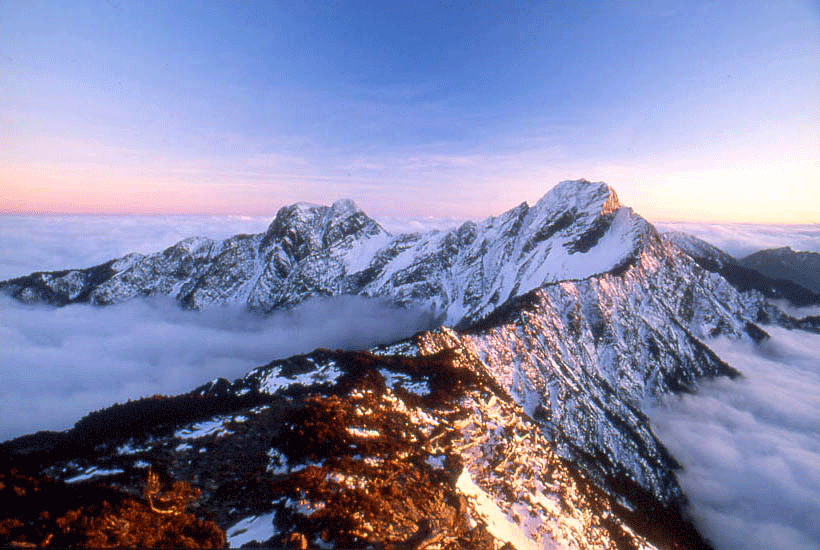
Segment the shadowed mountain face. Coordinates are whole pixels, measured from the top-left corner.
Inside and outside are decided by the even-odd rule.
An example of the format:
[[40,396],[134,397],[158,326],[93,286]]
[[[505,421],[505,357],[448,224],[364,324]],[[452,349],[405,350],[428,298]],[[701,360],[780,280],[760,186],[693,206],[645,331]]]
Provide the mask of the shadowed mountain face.
[[265,312],[290,306],[316,295],[356,294],[427,306],[446,321],[442,327],[393,344],[355,353],[317,351],[259,367],[236,381],[218,379],[185,395],[147,399],[91,413],[66,432],[29,435],[1,446],[10,459],[36,466],[38,472],[69,483],[104,482],[135,493],[149,467],[202,490],[198,512],[227,532],[229,544],[406,548],[599,548],[698,548],[707,546],[684,518],[685,498],[675,476],[676,462],[653,433],[643,407],[665,394],[694,391],[701,379],[740,374],[708,348],[708,339],[719,335],[756,342],[766,338],[765,323],[820,331],[820,318],[792,319],[767,301],[765,295],[730,278],[733,259],[701,242],[659,236],[650,224],[619,203],[609,186],[582,181],[561,183],[532,207],[524,204],[500,216],[445,232],[392,236],[346,200],[328,207],[300,204],[282,209],[265,234],[235,237],[219,243],[191,238],[153,256],[127,256],[92,269],[36,274],[2,283],[2,289],[20,300],[64,305],[80,300],[102,305],[145,295],[169,294],[187,308],[237,302]]
[[808,252],[797,252],[788,247],[762,250],[740,260],[741,264],[771,278],[789,280],[815,293],[820,295],[820,253]]

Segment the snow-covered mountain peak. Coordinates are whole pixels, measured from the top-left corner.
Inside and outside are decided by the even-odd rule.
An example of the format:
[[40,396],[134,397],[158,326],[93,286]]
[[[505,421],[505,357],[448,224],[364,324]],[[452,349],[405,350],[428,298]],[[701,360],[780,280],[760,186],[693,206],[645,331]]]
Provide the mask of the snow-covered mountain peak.
[[214,241],[205,237],[189,237],[175,244],[172,248],[177,248],[184,251],[193,256],[197,256],[207,254],[208,250],[214,245]]
[[348,198],[344,198],[336,201],[332,204],[331,208],[331,212],[336,216],[352,212],[363,212],[354,201]]
[[578,180],[559,183],[532,207],[525,202],[503,214],[446,231],[391,235],[350,200],[339,200],[327,207],[303,202],[281,208],[265,233],[254,236],[240,235],[220,243],[198,240],[177,245],[162,253],[127,262],[114,262],[86,270],[31,275],[0,284],[6,293],[28,302],[43,301],[60,305],[80,301],[103,304],[120,302],[137,296],[171,294],[185,307],[198,308],[216,304],[237,303],[265,312],[291,307],[312,297],[348,294],[379,298],[400,305],[416,305],[432,310],[451,326],[482,317],[506,301],[545,284],[568,279],[576,280],[624,268],[639,258],[649,235],[656,234],[651,225],[618,202],[617,195],[607,184]]
[[376,221],[370,218],[350,199],[342,199],[335,202],[329,207],[304,202],[282,207],[269,227],[263,239],[263,248],[280,242],[287,252],[297,258],[302,258],[320,249],[331,247],[348,237],[355,239],[386,233]]
[[610,214],[621,206],[617,194],[614,189],[604,182],[591,182],[585,179],[563,181],[548,191],[535,205],[535,209],[554,213],[572,211],[596,216]]

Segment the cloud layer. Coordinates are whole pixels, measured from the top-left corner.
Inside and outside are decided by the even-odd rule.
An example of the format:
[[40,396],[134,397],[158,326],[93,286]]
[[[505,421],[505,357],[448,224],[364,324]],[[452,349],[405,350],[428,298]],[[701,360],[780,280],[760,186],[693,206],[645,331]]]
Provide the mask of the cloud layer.
[[820,252],[820,224],[804,224],[800,225],[782,224],[753,224],[731,223],[726,224],[685,222],[664,222],[655,224],[660,231],[680,231],[689,233],[721,249],[739,259],[759,250],[789,246],[798,251]]
[[390,308],[375,300],[351,297],[310,301],[290,311],[264,318],[236,308],[216,308],[201,312],[185,311],[169,300],[137,300],[106,308],[78,305],[58,309],[26,306],[0,296],[0,381],[0,441],[42,429],[57,430],[68,428],[87,412],[118,402],[157,393],[180,394],[216,377],[238,378],[256,366],[320,347],[335,349],[360,349],[406,337],[431,325],[432,319],[426,312]]
[[817,549],[820,544],[820,335],[766,327],[772,338],[759,345],[747,342],[715,341],[710,344],[718,354],[745,375],[740,381],[721,380],[703,385],[697,394],[673,398],[652,412],[655,431],[684,467],[677,477],[689,499],[696,524],[718,549],[764,548]]

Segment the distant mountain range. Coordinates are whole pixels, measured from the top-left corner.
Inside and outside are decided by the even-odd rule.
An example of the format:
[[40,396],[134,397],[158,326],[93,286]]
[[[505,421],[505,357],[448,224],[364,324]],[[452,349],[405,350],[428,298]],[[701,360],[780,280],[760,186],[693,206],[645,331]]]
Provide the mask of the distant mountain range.
[[[148,469],[198,488],[203,494],[194,512],[225,530],[229,543],[303,547],[449,548],[708,548],[684,514],[686,498],[676,480],[676,461],[653,433],[643,406],[669,393],[695,391],[701,379],[741,374],[710,350],[709,339],[720,335],[759,343],[770,324],[820,333],[820,317],[791,318],[767,299],[785,298],[799,305],[820,304],[817,290],[784,266],[811,266],[816,257],[778,251],[737,260],[702,241],[683,234],[660,235],[652,225],[621,203],[609,185],[582,180],[560,183],[532,207],[525,203],[499,216],[446,231],[391,235],[348,200],[325,206],[298,204],[281,209],[265,234],[236,236],[221,242],[192,237],[152,256],[133,254],[90,268],[33,274],[0,283],[0,290],[26,303],[108,305],[143,296],[169,295],[186,309],[238,303],[261,313],[290,308],[312,297],[352,294],[432,310],[442,326],[399,342],[356,353],[322,350],[261,366],[236,381],[218,379],[185,395],[144,399],[91,413],[66,432],[40,432],[1,445],[10,465],[78,487],[104,482],[134,496],[142,492]],[[7,540],[39,543],[27,517]]]
[[683,233],[667,233],[663,237],[675,244],[706,269],[720,274],[741,291],[756,290],[768,298],[787,300],[796,306],[820,305],[820,254],[811,252],[795,252],[788,247],[762,250],[740,259],[736,259],[723,251],[693,236]]
[[448,325],[485,315],[510,298],[552,281],[581,279],[631,262],[651,229],[647,222],[619,204],[616,194],[608,186],[567,183],[556,187],[532,208],[525,203],[497,217],[477,223],[468,222],[451,231],[391,235],[349,200],[341,200],[328,207],[302,203],[282,208],[264,234],[240,235],[218,242],[203,238],[190,238],[154,255],[133,254],[86,269],[39,273],[0,283],[1,290],[24,302],[60,305],[81,302],[103,305],[118,303],[138,296],[171,295],[184,307],[197,309],[213,305],[237,303],[265,312],[291,307],[311,297],[350,294],[381,298],[398,305],[419,304],[437,311]]
[[815,293],[820,293],[820,254],[811,252],[797,252],[788,247],[762,250],[752,254],[740,260],[741,264],[762,274],[775,279],[789,280]]

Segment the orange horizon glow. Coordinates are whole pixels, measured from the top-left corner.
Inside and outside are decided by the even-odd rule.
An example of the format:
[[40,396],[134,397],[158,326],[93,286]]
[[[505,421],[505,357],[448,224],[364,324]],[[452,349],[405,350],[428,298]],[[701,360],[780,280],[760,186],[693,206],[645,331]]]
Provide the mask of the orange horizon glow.
[[[376,201],[362,201],[353,196],[336,196],[323,200],[309,197],[278,201],[272,199],[265,202],[244,203],[222,199],[217,204],[191,194],[177,193],[163,199],[161,207],[151,200],[151,193],[130,192],[116,193],[102,193],[99,189],[85,188],[85,191],[65,202],[50,194],[36,191],[28,197],[20,196],[6,199],[0,188],[0,215],[94,215],[153,216],[157,215],[180,216],[248,216],[273,218],[280,207],[299,202],[312,202],[318,204],[329,204],[340,198],[351,198],[370,216],[418,217],[469,219],[480,219],[498,215],[525,201],[532,205],[539,197],[507,197],[503,200],[491,201],[483,207],[468,211],[459,208],[449,213],[441,204],[433,211],[426,210],[423,203],[404,206],[398,209]],[[690,207],[681,206],[679,196],[659,201],[656,193],[650,193],[649,199],[641,199],[638,193],[622,191],[617,185],[613,185],[623,205],[631,208],[638,214],[652,222],[663,223],[688,222],[731,224],[764,224],[813,225],[820,224],[820,198],[809,198],[803,211],[796,211],[787,204],[770,203],[766,211],[762,213],[758,204],[733,205],[730,210],[718,212],[713,205],[697,205],[697,196],[688,203]],[[677,203],[677,208],[668,207],[667,203]]]
[[[537,149],[518,153],[463,156],[387,156],[371,159],[366,171],[353,174],[347,167],[355,162],[344,158],[324,164],[317,158],[294,161],[282,169],[277,158],[168,158],[146,151],[130,162],[117,162],[123,152],[113,149],[102,162],[64,162],[6,159],[5,174],[0,173],[0,214],[187,215],[226,215],[273,216],[283,206],[301,201],[327,205],[340,198],[350,198],[371,216],[421,217],[477,219],[498,215],[525,201],[532,205],[559,181],[584,178],[608,183],[617,191],[622,204],[632,208],[646,219],[661,222],[684,221],[712,223],[818,224],[820,217],[820,164],[797,142],[789,152],[754,160],[751,153],[715,153],[683,162],[673,158],[656,160],[636,159],[613,163],[590,159],[568,160]],[[94,143],[68,149],[66,157],[88,155]]]

